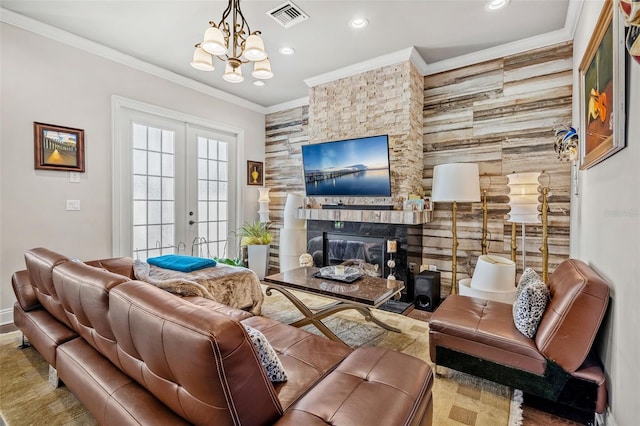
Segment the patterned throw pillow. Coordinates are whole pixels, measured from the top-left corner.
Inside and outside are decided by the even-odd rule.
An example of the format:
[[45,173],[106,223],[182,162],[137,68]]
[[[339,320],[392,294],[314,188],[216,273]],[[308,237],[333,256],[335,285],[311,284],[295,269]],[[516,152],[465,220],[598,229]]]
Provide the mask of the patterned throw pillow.
[[513,313],[514,323],[517,329],[523,334],[529,338],[533,338],[537,331],[538,326],[543,315],[549,298],[549,290],[545,284],[533,269],[527,268],[523,274],[516,290],[516,295],[513,306]]
[[243,324],[252,342],[258,353],[260,361],[266,371],[271,382],[283,382],[288,380],[281,362],[277,355],[277,354],[264,335],[258,330]]

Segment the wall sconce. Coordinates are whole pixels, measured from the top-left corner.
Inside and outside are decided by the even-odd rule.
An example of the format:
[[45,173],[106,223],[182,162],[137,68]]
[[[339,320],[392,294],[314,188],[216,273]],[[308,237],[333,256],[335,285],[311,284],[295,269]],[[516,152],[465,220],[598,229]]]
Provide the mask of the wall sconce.
[[258,212],[259,216],[259,222],[269,222],[269,202],[270,204],[269,192],[270,188],[258,188],[259,194],[259,198],[258,200],[259,204],[259,208]]
[[526,241],[525,224],[530,223],[540,223],[540,214],[538,210],[539,203],[538,199],[539,195],[538,189],[539,185],[538,179],[541,173],[539,172],[529,172],[527,173],[515,173],[507,175],[508,179],[509,195],[509,205],[510,209],[508,222],[512,222],[511,255],[511,260],[515,262],[516,256],[516,245],[515,241],[516,237],[516,223],[522,223],[522,252],[523,272],[526,266]]
[[457,249],[458,245],[456,224],[457,206],[457,202],[480,202],[479,166],[474,163],[453,163],[434,166],[433,172],[432,202],[452,202],[453,206],[452,221],[452,232],[453,236],[452,251],[452,271],[451,294],[457,293],[456,287],[457,283],[456,273],[457,267]]

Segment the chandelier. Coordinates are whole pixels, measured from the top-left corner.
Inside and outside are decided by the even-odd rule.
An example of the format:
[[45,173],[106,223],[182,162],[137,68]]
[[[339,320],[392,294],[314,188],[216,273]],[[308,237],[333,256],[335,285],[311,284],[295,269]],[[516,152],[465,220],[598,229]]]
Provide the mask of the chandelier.
[[[226,63],[223,79],[232,83],[239,83],[244,80],[241,65],[251,62],[254,64],[252,76],[257,79],[265,80],[273,77],[269,60],[259,31],[252,32],[240,8],[240,0],[229,0],[227,8],[223,12],[221,20],[217,24],[213,21],[209,22],[210,26],[205,32],[203,41],[195,45],[195,49],[191,66],[199,70],[214,71],[213,58],[214,56]],[[227,21],[231,14],[232,23]]]

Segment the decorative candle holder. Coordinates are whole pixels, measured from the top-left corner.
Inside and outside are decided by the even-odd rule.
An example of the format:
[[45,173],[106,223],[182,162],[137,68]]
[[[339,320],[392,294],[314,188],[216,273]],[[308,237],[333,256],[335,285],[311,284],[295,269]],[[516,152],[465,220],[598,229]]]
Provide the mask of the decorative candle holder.
[[389,260],[387,261],[387,265],[389,268],[389,274],[387,277],[388,280],[395,280],[396,278],[394,274],[395,270],[396,263],[393,257],[397,250],[397,240],[387,240],[387,252],[389,255]]

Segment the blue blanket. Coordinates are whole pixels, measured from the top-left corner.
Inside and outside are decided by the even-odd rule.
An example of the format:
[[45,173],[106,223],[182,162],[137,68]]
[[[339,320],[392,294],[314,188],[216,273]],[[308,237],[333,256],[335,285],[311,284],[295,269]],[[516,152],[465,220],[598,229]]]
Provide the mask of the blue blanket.
[[217,264],[215,260],[211,259],[182,255],[165,255],[146,259],[149,264],[162,268],[184,272],[190,272],[206,268],[215,267]]

